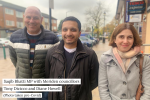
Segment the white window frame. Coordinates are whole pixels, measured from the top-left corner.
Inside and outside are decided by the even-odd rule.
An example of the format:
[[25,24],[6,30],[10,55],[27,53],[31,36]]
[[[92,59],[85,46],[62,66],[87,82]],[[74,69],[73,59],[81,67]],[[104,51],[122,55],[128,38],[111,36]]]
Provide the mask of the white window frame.
[[56,27],[54,25],[53,29],[56,30]]
[[21,18],[23,18],[23,12],[16,11],[16,17]]
[[44,20],[47,24],[49,20],[48,19],[48,18],[44,18]]
[[53,20],[53,23],[57,23],[57,21],[55,20]]
[[6,20],[6,25],[9,26],[14,26],[14,21]]
[[14,11],[11,9],[5,8],[5,13],[10,15],[14,15]]
[[17,28],[23,28],[24,26],[23,27],[23,22],[17,22]]

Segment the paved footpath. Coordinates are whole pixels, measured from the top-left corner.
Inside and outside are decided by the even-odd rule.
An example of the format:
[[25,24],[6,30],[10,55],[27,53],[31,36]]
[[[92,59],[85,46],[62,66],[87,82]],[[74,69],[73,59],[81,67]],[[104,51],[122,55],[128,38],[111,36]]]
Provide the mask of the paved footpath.
[[[2,92],[2,79],[5,79],[3,78],[8,79],[15,78],[15,68],[11,62],[11,60],[9,58],[8,56],[6,60],[0,59],[0,100],[17,100],[16,98],[12,98],[10,99],[6,98],[2,98],[2,93],[6,93],[4,92]],[[100,57],[102,54],[103,53],[108,50],[109,50],[110,47],[108,45],[108,41],[105,42],[107,43],[100,43],[103,41],[100,41],[99,44],[96,45],[92,48],[96,53],[98,57],[99,60],[100,58]],[[93,99],[94,100],[100,100],[99,96],[98,87],[92,91]],[[6,86],[5,84],[4,86]]]

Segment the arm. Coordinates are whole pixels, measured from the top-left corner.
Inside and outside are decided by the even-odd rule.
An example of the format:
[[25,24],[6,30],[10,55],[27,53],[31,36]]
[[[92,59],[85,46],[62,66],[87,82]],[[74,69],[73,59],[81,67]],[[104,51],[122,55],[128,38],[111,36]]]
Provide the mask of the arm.
[[141,100],[150,100],[150,57],[149,56],[145,56],[144,58],[143,67],[142,81],[142,83],[143,87],[144,85],[144,92],[140,99]]
[[91,90],[92,90],[98,86],[98,73],[99,65],[96,53],[94,52],[92,55],[92,63],[90,69],[91,67],[90,71],[91,69],[90,74],[90,80]]
[[50,72],[50,61],[49,63],[50,59],[49,61],[50,54],[49,56],[49,50],[48,50],[45,61],[45,74],[46,78],[49,78]]
[[107,73],[107,69],[106,64],[101,60],[105,60],[101,57],[100,61],[99,70],[99,75],[98,86],[99,90],[100,100],[111,100],[110,93],[109,95],[108,82]]
[[9,47],[9,52],[10,58],[14,66],[16,67],[17,59],[16,51],[15,51],[14,47],[14,43],[12,41],[12,37],[10,38]]

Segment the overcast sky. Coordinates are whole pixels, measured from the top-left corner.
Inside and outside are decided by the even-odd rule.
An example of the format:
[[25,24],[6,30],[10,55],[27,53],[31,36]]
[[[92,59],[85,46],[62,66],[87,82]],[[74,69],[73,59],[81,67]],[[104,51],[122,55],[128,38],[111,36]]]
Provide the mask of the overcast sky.
[[[66,13],[67,11],[67,16],[74,16],[78,18],[81,22],[82,26],[85,22],[86,24],[86,18],[84,14],[86,9],[91,8],[89,7],[94,7],[98,1],[101,1],[105,7],[105,8],[109,9],[108,17],[106,19],[106,23],[110,22],[115,15],[116,11],[117,3],[118,0],[54,0],[54,9],[52,9],[52,16],[58,20],[57,22],[57,26],[59,24],[60,20],[66,17]],[[49,12],[49,0],[2,0],[8,2],[21,6],[26,7],[31,6],[35,6],[39,8],[42,12],[48,14]]]

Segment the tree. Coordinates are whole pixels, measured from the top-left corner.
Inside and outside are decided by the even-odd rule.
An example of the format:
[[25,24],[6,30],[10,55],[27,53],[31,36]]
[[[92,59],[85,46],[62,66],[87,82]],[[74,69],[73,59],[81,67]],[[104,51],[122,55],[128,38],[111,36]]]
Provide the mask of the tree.
[[94,33],[98,34],[97,35],[98,38],[99,36],[100,28],[103,24],[104,16],[104,11],[107,12],[109,11],[107,10],[104,8],[103,9],[104,6],[105,5],[100,2],[97,2],[97,5],[92,9],[93,8],[88,9],[85,11],[86,19],[89,23],[91,25],[94,27]]
[[109,39],[111,35],[111,34],[114,30],[118,22],[115,18],[115,17],[107,24],[105,24],[107,25],[100,30],[103,31],[104,29],[104,32],[109,33],[110,33],[108,36]]
[[60,32],[62,27],[61,25],[62,25],[63,20],[61,20],[58,27],[58,32]]

